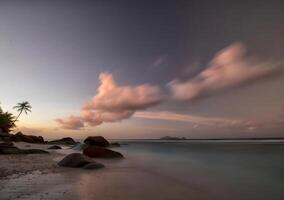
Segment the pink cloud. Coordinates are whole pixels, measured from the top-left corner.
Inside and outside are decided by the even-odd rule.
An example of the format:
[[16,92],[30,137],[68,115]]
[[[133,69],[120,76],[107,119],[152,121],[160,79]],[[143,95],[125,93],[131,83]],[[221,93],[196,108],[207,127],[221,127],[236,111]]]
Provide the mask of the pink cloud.
[[56,119],[56,123],[57,122],[59,123],[61,128],[66,129],[71,129],[76,130],[80,129],[84,127],[84,125],[80,117],[72,116],[72,115],[70,116],[65,119],[59,119],[61,118]]
[[179,100],[191,100],[200,97],[209,95],[234,87],[238,86],[249,81],[257,79],[275,72],[279,69],[279,65],[274,64],[266,62],[259,62],[252,58],[246,56],[246,49],[243,44],[239,43],[235,43],[217,53],[208,65],[208,67],[192,79],[182,82],[175,80],[169,83],[169,86],[172,93],[173,98]]
[[[143,110],[160,103],[162,99],[162,96],[159,87],[146,84],[141,85],[137,86],[120,86],[116,83],[111,74],[107,73],[101,73],[99,77],[101,83],[98,89],[97,94],[93,97],[91,101],[87,102],[82,108],[80,117],[75,118],[83,124],[77,124],[80,125],[97,126],[105,122],[114,122],[129,118],[138,110]],[[70,118],[65,120],[60,119],[56,121],[61,124],[63,128],[67,128],[72,129],[73,126],[76,130],[78,128],[72,124],[75,120]]]
[[160,103],[161,99],[161,95],[159,87],[146,84],[138,86],[118,86],[111,74],[105,73],[101,73],[99,77],[101,82],[97,95],[93,97],[92,101],[91,101],[83,108],[88,109],[99,110],[115,112],[120,111],[145,109],[156,104]]

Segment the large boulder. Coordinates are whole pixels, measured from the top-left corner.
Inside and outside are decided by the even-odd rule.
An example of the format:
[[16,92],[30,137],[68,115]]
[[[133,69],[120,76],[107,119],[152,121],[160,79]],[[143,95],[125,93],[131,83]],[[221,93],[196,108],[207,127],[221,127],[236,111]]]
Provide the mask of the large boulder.
[[78,153],[74,153],[70,154],[65,157],[59,162],[58,163],[59,166],[66,167],[79,168],[84,166],[90,163],[91,162],[87,160],[82,154]]
[[89,146],[83,150],[83,154],[90,157],[95,158],[123,158],[123,155],[120,153],[106,148],[95,146]]
[[59,163],[58,161],[58,165],[62,167],[80,168],[89,169],[96,169],[103,168],[104,166],[103,164],[97,163],[89,159],[82,154],[78,153],[72,153],[63,158]]
[[60,140],[54,140],[47,143],[51,144],[55,144],[70,145],[74,145],[77,143],[70,137],[65,137],[67,138],[58,139]]
[[44,140],[42,136],[26,135],[21,132],[16,133],[15,135],[11,134],[10,135],[11,140],[15,142],[20,142],[35,143],[42,143],[40,144],[44,143]]
[[100,136],[91,136],[87,137],[84,141],[85,144],[90,145],[94,145],[104,147],[108,147],[110,144],[109,143],[104,137]]

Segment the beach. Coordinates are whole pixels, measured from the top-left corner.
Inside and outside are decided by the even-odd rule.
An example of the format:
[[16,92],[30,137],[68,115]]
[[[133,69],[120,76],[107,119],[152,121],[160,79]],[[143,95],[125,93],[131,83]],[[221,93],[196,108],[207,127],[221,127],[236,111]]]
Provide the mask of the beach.
[[[50,155],[1,155],[1,170],[2,172],[0,180],[0,199],[6,200],[13,199],[86,199],[112,199],[116,198],[121,199],[143,199],[147,198],[170,199],[184,199],[184,195],[193,197],[196,199],[204,199],[198,197],[202,195],[192,189],[188,188],[173,180],[169,182],[168,177],[164,177],[140,167],[139,163],[141,160],[130,156],[123,160],[113,160],[95,159],[105,164],[107,168],[94,171],[85,171],[81,169],[61,168],[56,163],[66,155],[74,151],[66,147],[62,150],[50,151]],[[22,142],[15,143],[18,148],[37,148],[46,150],[51,145],[39,144],[30,144]],[[179,194],[185,194],[180,197]],[[162,189],[169,188],[166,190]]]
[[[228,144],[190,144],[182,142],[140,142],[136,141],[113,149],[124,153],[125,159],[94,159],[104,164],[106,168],[95,170],[88,170],[58,167],[57,162],[66,155],[76,151],[64,146],[62,150],[49,150],[50,154],[46,155],[1,155],[1,171],[7,174],[1,174],[0,183],[0,200],[25,199],[69,199],[73,200],[77,199],[88,200],[98,199],[102,200],[121,199],[170,199],[184,200],[189,199],[233,199],[283,199],[284,195],[283,191],[284,181],[282,174],[283,161],[278,160],[284,153],[284,146],[280,144],[240,144],[228,146]],[[15,145],[24,148],[38,147],[45,150],[51,145],[41,144],[28,144],[20,142]]]

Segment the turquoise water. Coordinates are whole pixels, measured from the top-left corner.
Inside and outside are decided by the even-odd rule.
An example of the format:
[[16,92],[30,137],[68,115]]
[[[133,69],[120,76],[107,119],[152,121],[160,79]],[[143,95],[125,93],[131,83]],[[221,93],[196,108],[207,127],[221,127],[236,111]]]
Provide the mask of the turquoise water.
[[116,149],[124,154],[126,158],[133,161],[131,164],[140,169],[151,173],[156,177],[160,177],[171,182],[176,185],[180,185],[204,194],[210,199],[218,199],[265,200],[284,200],[284,144],[280,143],[270,142],[248,141],[244,142],[208,142],[210,141],[197,142],[179,141],[175,142],[143,140],[130,141],[121,141],[128,144]]

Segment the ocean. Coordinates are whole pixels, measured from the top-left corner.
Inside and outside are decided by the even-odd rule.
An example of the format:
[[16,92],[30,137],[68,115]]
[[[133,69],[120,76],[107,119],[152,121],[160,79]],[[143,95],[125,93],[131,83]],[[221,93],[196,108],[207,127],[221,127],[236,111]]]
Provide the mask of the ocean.
[[[209,140],[195,141],[190,141],[186,140],[178,141],[144,140],[124,140],[120,143],[127,144],[115,150],[122,152],[127,157],[116,166],[121,169],[124,168],[136,170],[137,173],[142,172],[146,174],[137,179],[136,187],[141,188],[145,187],[145,193],[149,193],[153,192],[153,199],[165,199],[163,192],[167,194],[168,199],[182,199],[186,200],[191,199],[214,199],[225,200],[229,199],[244,200],[284,200],[284,145],[283,141],[277,140],[270,140],[266,141],[262,140],[239,140],[213,141]],[[147,184],[157,188],[161,193],[150,190],[144,185]],[[153,179],[162,185],[153,186]],[[135,179],[137,176],[129,174]],[[133,181],[130,177],[129,181]],[[151,193],[147,197],[151,197]]]

